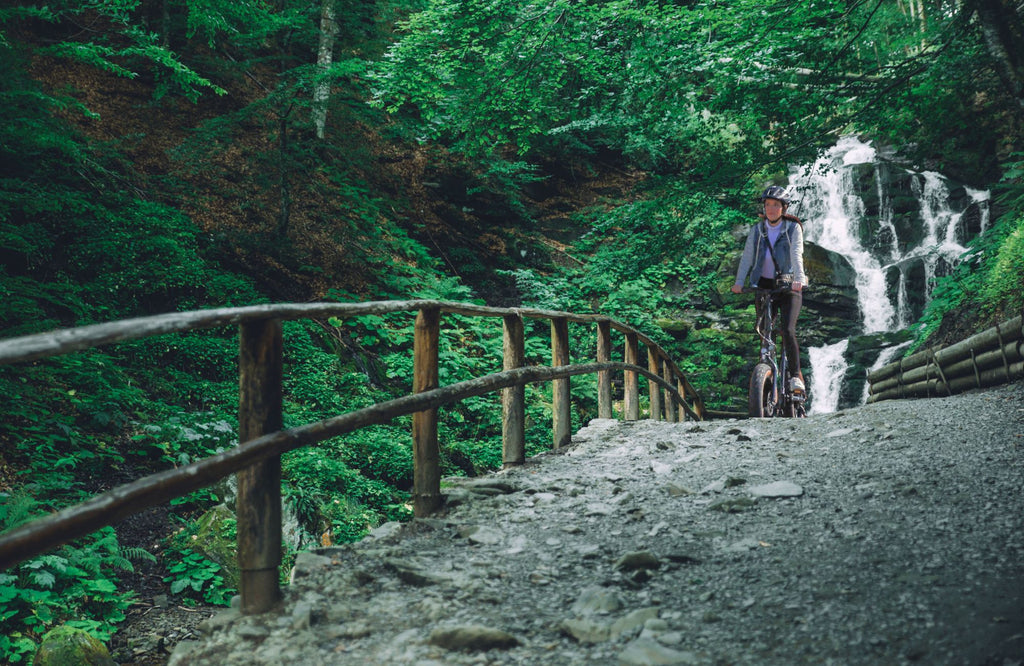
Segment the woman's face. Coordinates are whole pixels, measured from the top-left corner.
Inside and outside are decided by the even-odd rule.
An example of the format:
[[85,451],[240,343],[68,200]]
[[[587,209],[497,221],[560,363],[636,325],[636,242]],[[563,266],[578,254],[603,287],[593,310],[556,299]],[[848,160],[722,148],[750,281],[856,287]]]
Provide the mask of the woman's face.
[[777,222],[782,216],[784,209],[782,202],[776,199],[769,198],[764,200],[764,210],[766,218],[773,223]]

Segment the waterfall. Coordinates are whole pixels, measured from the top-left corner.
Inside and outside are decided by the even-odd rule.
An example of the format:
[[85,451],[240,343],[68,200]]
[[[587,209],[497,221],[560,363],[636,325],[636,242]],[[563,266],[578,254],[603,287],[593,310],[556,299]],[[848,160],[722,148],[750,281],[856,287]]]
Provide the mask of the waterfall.
[[[899,352],[911,345],[910,340],[902,343],[885,348],[881,352],[873,364],[867,371],[869,374],[879,369],[891,361],[895,356]],[[860,400],[861,404],[866,403],[869,396],[869,386],[866,382]]]
[[805,239],[844,256],[850,261],[857,274],[856,286],[864,330],[867,333],[887,331],[896,320],[896,310],[888,298],[879,298],[887,292],[885,274],[879,261],[860,241],[860,221],[865,215],[865,205],[856,192],[852,165],[874,163],[876,150],[855,137],[844,137],[812,165],[797,168],[790,178],[790,189],[798,193],[801,217],[805,218]]
[[[983,233],[988,224],[988,192],[961,186],[954,194],[947,179],[934,171],[914,172],[880,159],[874,147],[854,136],[845,136],[812,164],[792,167],[788,187],[798,201],[791,210],[804,220],[805,240],[846,258],[854,269],[860,324],[851,334],[878,334],[905,329],[917,319],[930,296],[938,277],[949,273],[964,251],[966,242],[976,233]],[[843,380],[848,368],[848,339],[808,349],[811,369],[810,406],[811,413],[829,412],[838,409]],[[970,231],[964,220],[964,212],[973,205],[981,212]],[[892,358],[900,348],[885,349],[879,358]]]
[[848,365],[844,357],[849,343],[848,338],[833,344],[808,349],[809,358],[813,370],[809,395],[812,396],[809,413],[829,413],[837,410],[841,386]]

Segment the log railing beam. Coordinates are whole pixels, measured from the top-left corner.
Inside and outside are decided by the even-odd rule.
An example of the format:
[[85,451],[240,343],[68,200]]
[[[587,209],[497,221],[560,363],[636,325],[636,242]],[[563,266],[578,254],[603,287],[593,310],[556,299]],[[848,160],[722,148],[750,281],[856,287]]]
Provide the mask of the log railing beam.
[[[667,389],[663,389],[663,396],[665,415],[666,421],[673,422],[677,422],[678,418],[678,413],[677,404]],[[663,366],[663,378],[671,385],[675,376],[667,362]]]
[[[666,389],[666,403],[675,399],[693,418],[701,418],[684,401],[690,396],[696,409],[703,410],[699,397],[654,341],[630,327],[602,316],[529,309],[508,309],[440,301],[420,300],[353,303],[279,304],[165,314],[0,340],[0,365],[29,362],[91,348],[153,336],[233,325],[240,327],[239,446],[184,466],[145,477],[0,534],[0,570],[169,500],[211,485],[231,474],[238,475],[238,551],[242,612],[259,613],[272,607],[282,598],[278,584],[281,559],[281,454],[365,427],[385,423],[398,416],[412,414],[414,463],[413,502],[416,517],[432,514],[441,505],[437,407],[498,390],[503,390],[503,463],[522,464],[525,456],[525,383],[552,382],[554,399],[553,446],[565,446],[571,439],[570,376],[593,373],[599,376],[599,414],[607,419],[612,416],[611,372],[624,372],[624,419],[639,419],[638,376],[649,378],[653,396]],[[376,315],[415,310],[413,391],[409,395],[305,426],[282,431],[283,320]],[[504,317],[504,372],[439,388],[438,355],[441,313]],[[525,366],[523,317],[544,318],[551,320],[553,367]],[[598,325],[598,363],[570,365],[568,322]],[[637,364],[639,341],[656,350],[665,363],[663,376]],[[624,333],[626,362],[611,362],[610,329]],[[677,377],[679,390],[667,378]]]

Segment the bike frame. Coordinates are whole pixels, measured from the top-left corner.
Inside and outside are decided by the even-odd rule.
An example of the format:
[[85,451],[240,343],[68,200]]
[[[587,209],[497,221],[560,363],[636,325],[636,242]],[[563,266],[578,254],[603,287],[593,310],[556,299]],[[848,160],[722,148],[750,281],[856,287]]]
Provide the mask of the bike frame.
[[770,402],[767,406],[771,415],[775,416],[788,412],[802,417],[804,411],[803,401],[791,395],[785,383],[788,367],[788,362],[784,346],[780,349],[776,342],[778,334],[776,326],[777,321],[775,309],[780,307],[775,301],[776,296],[789,290],[787,288],[777,289],[744,289],[745,293],[752,291],[756,293],[756,307],[758,314],[755,328],[761,340],[759,364],[766,364],[771,370],[771,379],[772,385]]
[[760,362],[768,364],[772,368],[773,400],[773,414],[777,409],[780,403],[780,399],[785,387],[779,377],[785,377],[787,366],[787,361],[784,347],[776,353],[778,348],[776,341],[777,332],[775,327],[776,321],[774,296],[783,291],[779,289],[758,289],[756,298],[758,305],[759,316],[755,327],[761,340],[760,357]]

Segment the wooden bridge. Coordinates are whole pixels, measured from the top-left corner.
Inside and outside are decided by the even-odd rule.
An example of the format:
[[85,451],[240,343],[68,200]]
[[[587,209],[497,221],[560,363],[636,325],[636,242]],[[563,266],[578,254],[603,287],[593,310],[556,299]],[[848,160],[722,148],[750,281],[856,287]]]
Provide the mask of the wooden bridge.
[[[520,465],[525,459],[525,384],[553,382],[552,446],[558,448],[570,442],[571,376],[597,373],[599,418],[613,418],[612,373],[623,373],[623,419],[640,419],[639,375],[647,377],[650,418],[671,421],[707,418],[711,413],[675,363],[658,344],[634,328],[604,316],[531,309],[504,309],[454,302],[415,300],[351,303],[283,304],[174,313],[61,330],[0,341],[0,364],[25,363],[110,344],[159,335],[234,325],[239,328],[239,446],[191,464],[147,476],[0,535],[0,571],[141,511],[212,484],[229,475],[238,474],[237,523],[242,612],[263,613],[280,599],[279,579],[281,532],[281,455],[286,452],[411,413],[414,462],[413,505],[417,517],[435,512],[441,503],[437,411],[440,406],[495,391],[502,391],[504,466]],[[282,430],[283,320],[388,314],[397,312],[415,312],[413,392],[400,398],[296,428]],[[438,347],[444,313],[501,318],[503,329],[503,371],[443,387],[438,385]],[[526,366],[524,319],[550,320],[552,359],[550,366]],[[596,325],[597,343],[594,362],[570,364],[569,323]],[[623,334],[623,360],[612,361],[613,331]],[[646,349],[646,365],[640,362],[641,343]]]

